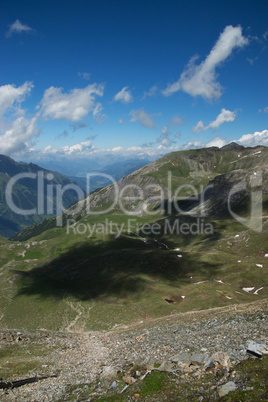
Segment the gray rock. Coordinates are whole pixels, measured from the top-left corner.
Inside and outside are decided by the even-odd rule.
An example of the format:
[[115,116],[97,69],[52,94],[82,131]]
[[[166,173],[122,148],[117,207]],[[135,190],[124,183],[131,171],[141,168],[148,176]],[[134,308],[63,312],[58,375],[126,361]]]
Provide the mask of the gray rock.
[[191,354],[189,353],[181,353],[181,354],[173,356],[171,359],[172,362],[177,364],[178,365],[184,364],[185,365],[190,365],[191,363]]
[[164,361],[157,370],[162,371],[172,372],[174,369],[174,363],[173,363],[169,361]]
[[191,356],[191,364],[200,365],[204,364],[207,360],[208,359],[208,355],[206,354],[197,353],[193,353]]
[[264,354],[268,354],[268,349],[267,345],[253,341],[250,341],[247,348],[247,352],[257,356],[257,357],[261,357],[263,353]]
[[228,354],[223,352],[217,352],[213,354],[211,358],[210,358],[205,362],[204,367],[207,371],[207,369],[212,369],[218,366],[222,366],[224,368],[229,368],[231,363],[230,362],[230,358]]
[[232,381],[229,382],[225,384],[220,387],[219,387],[218,391],[219,397],[222,397],[226,395],[230,392],[236,390],[237,388],[236,384]]

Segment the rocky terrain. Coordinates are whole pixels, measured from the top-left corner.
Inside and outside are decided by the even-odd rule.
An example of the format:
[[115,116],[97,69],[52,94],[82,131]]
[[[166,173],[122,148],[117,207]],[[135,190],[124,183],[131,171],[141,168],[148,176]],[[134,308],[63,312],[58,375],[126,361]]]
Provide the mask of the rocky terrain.
[[[267,332],[268,328],[267,300],[257,302],[173,315],[155,320],[140,322],[128,327],[119,326],[108,332],[63,333],[44,330],[36,331],[0,330],[0,373],[3,382],[18,380],[14,373],[12,378],[8,377],[8,364],[12,364],[12,356],[4,356],[3,352],[13,345],[29,353],[23,364],[28,364],[31,360],[38,363],[38,368],[30,370],[21,378],[37,376],[55,376],[16,388],[0,390],[0,400],[5,401],[86,401],[101,400],[106,401],[149,400],[153,401],[200,400],[216,400],[233,392],[239,392],[245,400],[253,400],[254,394],[258,400],[267,400],[266,385],[259,376],[258,387],[251,386],[250,370],[240,364],[249,364],[255,377],[260,373],[267,377],[267,360],[264,355],[268,352]],[[37,357],[32,347],[39,347],[43,351]],[[23,359],[19,357],[13,358],[13,363],[18,365]],[[257,372],[254,367],[261,362],[261,367]]]

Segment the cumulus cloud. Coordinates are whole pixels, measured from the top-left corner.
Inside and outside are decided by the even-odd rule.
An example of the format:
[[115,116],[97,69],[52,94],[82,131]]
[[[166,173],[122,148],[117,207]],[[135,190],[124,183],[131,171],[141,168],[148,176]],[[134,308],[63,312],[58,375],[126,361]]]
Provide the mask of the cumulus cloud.
[[48,154],[60,157],[63,156],[75,156],[79,155],[79,157],[82,156],[87,156],[91,153],[94,148],[91,141],[89,140],[83,142],[72,145],[71,146],[67,145],[62,147],[56,148],[52,148],[51,144],[42,150],[32,150],[32,154],[36,154],[39,153],[39,156]]
[[114,97],[114,101],[119,101],[126,104],[131,103],[133,100],[133,98],[130,90],[128,90],[128,86],[124,86]]
[[37,118],[35,117],[29,120],[22,116],[13,121],[9,128],[5,130],[3,134],[0,135],[0,153],[7,155],[18,154],[22,153],[30,147],[32,143],[33,138],[39,135],[39,130],[37,127]]
[[239,139],[227,140],[224,139],[218,136],[207,142],[203,141],[188,142],[187,144],[183,145],[182,149],[190,149],[197,148],[210,147],[215,146],[220,148],[229,143],[234,142],[235,142],[242,145],[246,147],[254,147],[258,145],[268,146],[268,130],[264,130],[260,132],[257,131],[252,134],[246,134],[242,135]]
[[201,133],[199,132],[204,131],[210,128],[214,130],[217,130],[222,124],[226,122],[229,123],[234,121],[236,117],[236,113],[235,111],[233,112],[229,110],[227,110],[223,108],[220,113],[215,120],[211,122],[210,122],[206,127],[202,121],[199,121],[192,129],[192,131],[196,133]]
[[258,146],[256,145],[261,145],[268,146],[268,130],[264,130],[260,132],[257,131],[252,134],[245,134],[238,140],[236,142],[244,146],[251,147]]
[[197,126],[192,127],[192,131],[198,134],[202,131],[205,131],[207,129],[203,122],[201,121],[200,121],[195,125]]
[[216,147],[220,148],[227,144],[227,141],[225,140],[220,137],[215,137],[215,138],[208,142],[207,142],[205,146],[208,147]]
[[144,127],[153,129],[155,126],[154,122],[151,116],[153,116],[151,113],[151,115],[142,109],[140,110],[133,110],[129,113],[132,117],[130,120],[130,122],[135,122],[137,121]]
[[211,140],[207,142],[197,141],[192,141],[187,143],[183,145],[182,149],[185,150],[202,148],[211,147],[218,147],[220,148],[227,144],[227,141],[223,139],[220,137],[216,137]]
[[6,33],[6,37],[10,37],[14,34],[27,33],[33,33],[34,31],[33,29],[26,24],[21,23],[18,19],[15,22],[10,25],[8,30]]
[[11,84],[1,86],[0,89],[0,117],[2,117],[7,111],[16,109],[16,107],[19,107],[20,103],[24,101],[27,95],[30,93],[32,88],[33,88],[33,84],[30,82],[25,82],[24,84],[18,87],[14,85],[9,85]]
[[174,83],[168,85],[166,89],[162,91],[165,96],[169,96],[178,91],[181,90],[195,97],[200,96],[208,100],[219,98],[222,94],[222,86],[217,80],[216,68],[224,62],[231,54],[235,48],[241,48],[249,43],[248,39],[243,36],[241,27],[226,26],[216,43],[204,61],[200,65],[196,64],[197,56],[193,57],[188,64],[178,80]]
[[45,119],[49,119],[56,120],[56,119],[77,122],[81,120],[89,114],[91,111],[96,118],[101,109],[101,104],[99,103],[95,104],[95,96],[103,96],[104,88],[103,84],[91,84],[84,88],[71,90],[70,93],[63,93],[63,88],[57,88],[52,86],[46,90],[40,103],[41,107],[41,113]]

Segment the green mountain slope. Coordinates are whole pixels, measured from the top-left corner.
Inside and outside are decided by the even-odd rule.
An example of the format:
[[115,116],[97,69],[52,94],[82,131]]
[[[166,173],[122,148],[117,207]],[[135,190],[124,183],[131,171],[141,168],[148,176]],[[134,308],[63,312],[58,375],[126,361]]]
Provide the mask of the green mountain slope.
[[[145,216],[149,214],[151,218],[160,214],[167,215],[183,211],[193,215],[199,215],[217,217],[228,214],[228,195],[233,187],[244,180],[246,184],[244,191],[237,192],[232,198],[232,208],[236,210],[241,207],[242,203],[247,204],[251,190],[250,185],[251,178],[257,171],[262,177],[262,188],[264,192],[268,192],[268,148],[261,146],[253,148],[245,148],[233,143],[221,149],[215,147],[203,149],[176,152],[169,154],[121,179],[117,183],[95,191],[66,211],[64,222],[71,218],[77,220],[88,214],[106,211],[113,214],[125,214],[133,216]],[[55,225],[55,221],[51,221],[26,230],[18,234],[13,240],[25,240],[30,238]],[[247,210],[247,205],[242,207]]]
[[[117,205],[105,214],[90,214],[84,209],[69,216],[77,219],[77,223],[65,221],[63,227],[55,227],[55,221],[47,221],[29,229],[28,236],[35,233],[36,237],[26,241],[5,241],[0,243],[0,309],[1,313],[0,326],[11,328],[40,328],[75,331],[98,329],[110,329],[118,325],[126,325],[175,313],[256,301],[267,297],[268,229],[267,176],[267,148],[261,147],[254,149],[238,149],[235,144],[228,148],[188,151],[170,154],[122,179],[117,186],[133,183],[146,191],[146,185],[162,182],[163,190],[169,188],[164,178],[169,170],[174,168],[174,183],[187,183],[188,179],[197,186],[204,184],[206,198],[189,199],[190,194],[185,194],[186,198],[179,201],[187,212],[181,213],[174,209],[169,213],[159,214],[149,215],[143,212],[136,215],[123,214]],[[249,219],[258,221],[259,217],[251,213],[250,180],[257,172],[262,172],[262,182],[254,189],[262,195],[262,228],[258,231],[246,226]],[[87,200],[93,202],[95,213],[102,207],[111,205],[113,188],[109,186],[90,195]],[[246,187],[235,194],[232,206],[238,215],[248,220],[245,224],[231,217],[224,211],[229,190],[242,181]],[[154,200],[150,205],[152,213],[159,202]],[[133,204],[133,199],[125,199],[129,210]],[[206,206],[204,217],[200,208],[200,201]],[[145,197],[134,204],[149,202]],[[75,203],[71,211],[78,207]],[[181,172],[176,175],[177,168]]]

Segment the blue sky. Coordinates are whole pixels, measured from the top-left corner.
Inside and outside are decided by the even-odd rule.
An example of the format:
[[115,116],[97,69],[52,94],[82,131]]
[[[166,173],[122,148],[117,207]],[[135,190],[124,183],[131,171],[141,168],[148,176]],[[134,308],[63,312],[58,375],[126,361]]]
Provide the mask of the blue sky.
[[123,1],[60,0],[32,1],[0,0],[0,49],[1,53],[0,76],[0,152],[16,159],[36,162],[51,158],[55,159],[68,158],[72,160],[81,158],[100,159],[106,154],[115,157],[157,157],[171,151],[216,145],[220,147],[234,140],[246,146],[268,145],[268,104],[267,97],[268,77],[267,73],[268,49],[268,6],[266,0],[206,1],[137,0]]

